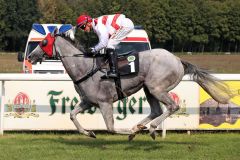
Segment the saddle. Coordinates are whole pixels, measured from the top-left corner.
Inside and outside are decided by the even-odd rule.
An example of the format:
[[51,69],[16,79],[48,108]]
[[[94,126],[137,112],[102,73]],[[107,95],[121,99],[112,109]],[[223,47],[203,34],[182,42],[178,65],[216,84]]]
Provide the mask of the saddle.
[[[121,100],[125,97],[123,94],[121,86],[121,80],[120,80],[122,76],[133,75],[134,75],[138,74],[139,70],[139,53],[137,52],[132,51],[118,55],[118,73],[119,77],[114,79],[115,84],[118,97],[119,100]],[[97,67],[86,74],[86,75],[75,81],[73,82],[76,84],[80,83],[83,81],[84,81],[95,74],[95,73],[104,69],[109,70],[109,67],[108,58],[102,55],[98,54],[97,56],[96,54],[96,65]]]

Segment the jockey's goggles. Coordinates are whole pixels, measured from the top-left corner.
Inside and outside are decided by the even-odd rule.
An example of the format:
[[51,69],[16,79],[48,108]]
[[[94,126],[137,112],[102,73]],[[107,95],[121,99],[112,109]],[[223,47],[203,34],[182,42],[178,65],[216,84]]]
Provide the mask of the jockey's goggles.
[[80,29],[85,30],[87,24],[86,23],[80,26],[79,27]]

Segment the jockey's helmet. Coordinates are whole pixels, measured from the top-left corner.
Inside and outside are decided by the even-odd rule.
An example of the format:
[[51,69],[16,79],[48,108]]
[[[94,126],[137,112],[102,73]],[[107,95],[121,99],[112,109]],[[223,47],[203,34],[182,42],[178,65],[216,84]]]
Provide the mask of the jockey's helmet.
[[77,26],[77,28],[81,27],[80,28],[84,25],[86,25],[86,23],[91,22],[92,22],[92,18],[88,15],[84,14],[82,15],[81,15],[77,18],[76,22]]

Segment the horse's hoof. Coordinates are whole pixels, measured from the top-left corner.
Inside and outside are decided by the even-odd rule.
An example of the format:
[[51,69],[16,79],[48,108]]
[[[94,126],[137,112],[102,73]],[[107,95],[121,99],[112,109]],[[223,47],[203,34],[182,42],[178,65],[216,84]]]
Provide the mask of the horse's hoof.
[[156,138],[156,136],[159,134],[155,131],[154,131],[150,133],[150,135],[154,141]]
[[155,129],[156,129],[156,127],[152,127],[152,125],[149,129],[150,136],[151,136],[153,140],[155,140],[157,135],[158,135]]
[[89,131],[88,134],[88,136],[92,138],[96,138],[96,136],[94,132],[93,131]]
[[137,127],[140,131],[141,130],[147,129],[147,127],[141,124],[137,125]]
[[134,138],[136,134],[130,134],[128,137],[128,141],[132,141]]

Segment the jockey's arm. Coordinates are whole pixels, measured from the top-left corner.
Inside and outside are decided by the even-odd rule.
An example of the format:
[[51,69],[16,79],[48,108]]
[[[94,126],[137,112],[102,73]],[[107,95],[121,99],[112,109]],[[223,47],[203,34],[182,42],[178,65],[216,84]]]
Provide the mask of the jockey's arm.
[[107,46],[109,38],[109,35],[107,31],[106,27],[101,27],[101,30],[96,31],[96,33],[98,37],[99,41],[97,45],[94,46],[95,51],[99,51]]

